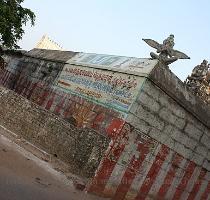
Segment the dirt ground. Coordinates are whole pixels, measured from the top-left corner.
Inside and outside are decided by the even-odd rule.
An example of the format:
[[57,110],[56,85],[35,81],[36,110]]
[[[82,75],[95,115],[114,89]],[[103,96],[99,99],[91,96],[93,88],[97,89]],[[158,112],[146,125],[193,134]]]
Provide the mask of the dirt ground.
[[63,175],[52,168],[48,163],[44,161],[39,159],[16,144],[4,136],[0,134],[0,200],[101,200],[104,198],[101,198],[87,194],[86,192],[80,191],[75,189],[72,182]]

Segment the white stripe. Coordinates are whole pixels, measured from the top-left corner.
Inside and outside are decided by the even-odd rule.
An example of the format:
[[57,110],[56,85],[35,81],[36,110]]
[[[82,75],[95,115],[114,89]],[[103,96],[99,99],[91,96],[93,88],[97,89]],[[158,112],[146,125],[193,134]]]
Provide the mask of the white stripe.
[[106,192],[110,194],[111,196],[111,194],[114,195],[120,182],[121,182],[123,176],[126,169],[127,168],[121,165],[117,164],[116,165],[113,172],[112,173],[112,174],[107,183],[104,190],[104,193],[106,193]]
[[164,182],[164,180],[170,168],[172,163],[172,159],[174,154],[174,151],[170,150],[170,151],[161,167],[160,171],[159,171],[155,181],[152,186],[150,190],[149,194],[153,195],[152,196],[157,194],[157,193]]
[[196,167],[189,181],[188,182],[188,183],[185,190],[182,194],[180,199],[182,200],[186,200],[188,197],[190,193],[193,188],[196,181],[199,176],[201,169],[200,167]]
[[204,178],[205,180],[202,181],[201,186],[195,198],[196,199],[200,200],[202,195],[206,189],[209,181],[210,176],[209,178],[210,172],[207,172]]
[[[108,181],[104,190],[104,191],[108,190],[110,194],[110,189],[111,189],[113,194],[116,192],[117,188],[121,182],[122,179],[127,168],[127,166],[130,162],[133,156],[134,155],[135,155],[137,150],[138,144],[134,143],[134,139],[133,137],[129,137],[128,145],[126,145],[124,150],[120,156],[119,160],[118,160],[116,165]],[[138,152],[138,156],[140,154],[139,150]]]
[[195,199],[196,199],[200,200],[202,195],[206,188],[208,184],[208,181],[204,180],[203,180],[200,187],[198,192],[195,197]]
[[[62,97],[63,93],[60,94],[62,95],[58,95],[56,92],[56,94],[51,91],[50,94],[50,98],[47,100],[45,100],[45,105],[42,107],[45,107],[46,106],[48,101],[52,98],[53,100],[52,104],[50,108],[50,111],[54,112],[57,107],[61,102],[63,99],[64,97],[65,99],[66,94],[63,96]],[[78,104],[77,106],[79,106]]]
[[156,156],[160,150],[162,145],[160,144],[158,144],[154,152],[149,152],[149,154],[148,154],[143,162],[141,167],[138,173],[134,179],[130,188],[130,189],[127,194],[125,198],[126,199],[133,199],[137,196],[138,192],[144,181],[152,165],[155,160]]
[[[42,105],[41,105],[44,109],[47,105],[49,100],[53,99],[53,100],[50,110],[52,111],[54,111],[54,109],[52,110],[53,106],[56,102],[55,101],[56,98],[55,97],[53,94],[54,93],[49,92],[49,95],[47,97],[44,101]],[[54,96],[54,97],[53,98],[53,96]],[[55,107],[55,106],[54,105],[54,107]]]
[[205,177],[207,181],[210,181],[210,172],[207,172],[206,176]]
[[185,190],[184,190],[181,196],[180,200],[187,200],[188,195],[189,197],[189,192]]
[[59,104],[63,101],[64,101],[63,106],[62,104],[59,112],[59,116],[61,117],[64,117],[64,112],[66,107],[65,107],[68,102],[69,102],[67,97],[67,93],[66,95],[65,93],[63,97],[59,103]]
[[65,96],[65,101],[61,110],[62,112],[60,114],[63,118],[64,116],[64,114],[69,107],[70,105],[70,101],[72,104],[71,100],[69,100],[70,97],[66,95]]
[[166,199],[172,199],[175,193],[176,189],[180,183],[185,173],[184,169],[184,165],[185,167],[187,163],[190,163],[185,159],[183,159],[180,164],[178,169],[172,182],[170,187],[167,192],[165,196]]

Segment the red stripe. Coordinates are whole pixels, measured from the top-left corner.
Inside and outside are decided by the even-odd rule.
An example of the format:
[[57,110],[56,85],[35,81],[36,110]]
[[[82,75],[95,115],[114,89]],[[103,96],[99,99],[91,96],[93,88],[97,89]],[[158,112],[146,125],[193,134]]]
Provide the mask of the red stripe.
[[60,101],[55,108],[54,113],[59,114],[60,114],[61,109],[63,108],[66,100],[66,97],[64,96],[62,96]]
[[201,197],[201,200],[206,200],[207,199],[209,194],[210,194],[210,181],[209,181],[207,186]]
[[2,81],[2,85],[4,82],[5,78],[7,74],[7,70],[5,70],[3,74]]
[[196,166],[195,163],[194,163],[191,161],[189,161],[189,163],[186,169],[185,168],[185,173],[179,185],[177,186],[173,199],[174,200],[180,199],[180,198],[186,187],[194,171]]
[[206,174],[206,170],[205,169],[201,169],[200,175],[199,176],[197,180],[194,185],[193,189],[192,190],[190,193],[190,195],[189,195],[187,200],[193,200],[196,196],[201,186],[202,182],[203,181]]
[[158,196],[162,198],[165,196],[167,192],[170,187],[173,180],[178,169],[179,165],[183,159],[183,157],[176,153],[174,158],[172,162],[172,164],[168,172],[160,189],[159,188]]
[[1,84],[3,80],[3,76],[5,72],[5,70],[0,70],[0,80]]
[[22,89],[20,94],[23,96],[24,96],[24,93],[26,89],[26,87],[28,83],[28,80],[29,79],[25,78],[22,84],[21,84],[23,89]]
[[45,109],[50,110],[51,107],[54,101],[56,93],[52,93],[45,107]]
[[14,86],[14,90],[17,94],[18,88],[18,87],[21,77],[19,76],[18,75]]
[[8,79],[9,79],[9,83],[7,84],[10,84],[10,86],[12,81],[13,83],[15,75],[11,72],[10,71],[10,75]]
[[69,118],[70,115],[71,117],[74,111],[75,106],[76,108],[76,102],[72,101],[70,100],[72,99],[67,100],[69,101],[67,105],[69,106],[65,109],[64,114],[64,118]]
[[15,91],[19,94],[21,93],[22,89],[22,82],[24,81],[24,77],[23,76],[19,78],[16,85]]
[[13,78],[14,74],[12,72],[8,72],[10,73],[7,79],[6,85],[9,89],[11,85],[11,82],[13,82]]
[[32,97],[33,92],[36,88],[37,87],[37,83],[33,83],[29,92],[27,96],[28,99],[30,99],[31,95]]
[[29,92],[30,92],[30,88],[32,83],[32,81],[27,79],[24,84],[25,85],[25,89],[22,95],[26,97],[27,97]]
[[11,72],[9,71],[8,70],[3,84],[6,86],[7,83],[9,79]]
[[6,72],[3,79],[3,85],[5,85],[5,83],[9,74],[9,71],[6,71]]
[[65,105],[68,105],[64,111],[64,118],[68,118],[71,112],[72,104],[76,103],[74,102],[73,102],[69,99],[68,98],[68,103]]
[[138,146],[138,149],[140,154],[138,159],[136,159],[135,154],[133,157],[130,163],[129,164],[128,168],[127,168],[119,186],[118,187],[114,197],[113,196],[112,200],[123,200],[125,197],[135,177],[137,173],[137,172],[142,164],[146,156],[149,152],[149,147],[151,143],[148,142],[144,144],[140,143]]
[[49,92],[48,91],[44,91],[42,95],[38,100],[37,104],[41,106],[45,103],[44,102],[48,96],[49,94]]
[[9,79],[11,75],[11,72],[9,70],[5,81],[5,85],[8,84],[8,83],[10,79]]
[[141,187],[135,200],[144,200],[147,196],[158,174],[159,170],[160,170],[162,165],[166,158],[169,153],[169,148],[167,146],[163,145],[162,145],[161,149],[158,153],[153,164],[152,165]]
[[[87,190],[89,192],[91,192],[99,194],[103,193],[103,191],[111,175],[111,174],[115,167],[119,158],[125,147],[125,144],[116,144],[119,142],[114,142],[111,147],[107,154],[109,154],[112,156],[106,156],[102,162],[96,175]],[[111,158],[114,157],[114,160]],[[112,153],[109,153],[110,152]]]

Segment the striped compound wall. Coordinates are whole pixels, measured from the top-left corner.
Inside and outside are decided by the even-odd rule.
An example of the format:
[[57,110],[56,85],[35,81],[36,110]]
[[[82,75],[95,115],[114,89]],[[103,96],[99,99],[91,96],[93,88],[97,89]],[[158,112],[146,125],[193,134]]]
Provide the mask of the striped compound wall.
[[112,142],[109,147],[104,158],[99,167],[94,178],[88,187],[88,191],[98,194],[102,194],[106,197],[112,197],[111,200],[116,200],[133,199],[137,200],[150,199],[171,199],[175,200],[180,199],[184,200],[199,199],[210,199],[210,172],[187,159],[175,151],[142,133],[138,132],[132,127],[129,124],[125,123],[120,133],[114,136]]
[[[65,65],[58,64],[59,71],[56,77],[43,78],[39,73],[44,67],[45,71],[52,62],[29,58],[25,58],[19,63],[14,59],[10,61],[8,66],[0,75],[0,83],[48,110],[71,122],[76,126],[82,128],[91,128],[104,135],[111,138],[111,142],[94,176],[87,185],[86,191],[115,200],[168,199],[166,200],[210,199],[210,108],[204,104],[187,90],[179,79],[164,66],[160,65],[154,60],[95,54],[75,53],[73,57],[67,61]],[[37,71],[32,68],[34,64],[39,66]],[[25,67],[20,67],[25,62]]]

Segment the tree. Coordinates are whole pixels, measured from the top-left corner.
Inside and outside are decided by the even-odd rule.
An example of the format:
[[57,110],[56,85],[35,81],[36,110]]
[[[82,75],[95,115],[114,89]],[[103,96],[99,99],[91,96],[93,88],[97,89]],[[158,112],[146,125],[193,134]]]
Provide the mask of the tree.
[[24,26],[28,21],[33,27],[35,20],[35,15],[31,10],[27,8],[23,8],[20,4],[24,2],[24,0],[0,0],[0,45],[9,49],[16,49],[20,48],[17,44],[17,43],[22,37],[24,33],[23,25]]

